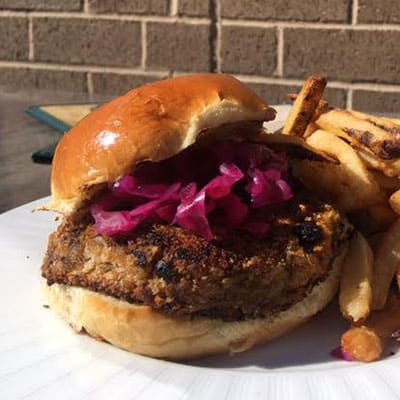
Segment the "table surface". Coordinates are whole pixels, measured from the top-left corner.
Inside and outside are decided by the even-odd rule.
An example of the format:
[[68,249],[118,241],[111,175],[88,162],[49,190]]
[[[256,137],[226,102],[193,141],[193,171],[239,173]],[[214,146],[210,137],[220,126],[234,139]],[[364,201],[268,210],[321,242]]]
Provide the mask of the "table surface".
[[0,213],[41,197],[49,195],[50,191],[50,175],[51,167],[48,165],[34,164],[31,159],[32,153],[57,141],[60,135],[53,129],[25,114],[25,110],[32,105],[87,102],[92,101],[105,101],[105,97],[95,98],[89,98],[87,94],[56,92],[46,92],[37,91],[33,92],[8,93],[0,92]]

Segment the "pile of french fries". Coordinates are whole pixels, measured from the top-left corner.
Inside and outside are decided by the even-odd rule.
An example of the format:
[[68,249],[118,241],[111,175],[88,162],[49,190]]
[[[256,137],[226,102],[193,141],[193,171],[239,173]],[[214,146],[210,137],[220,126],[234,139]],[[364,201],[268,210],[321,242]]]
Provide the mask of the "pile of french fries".
[[305,83],[299,94],[290,96],[294,103],[281,133],[302,137],[307,144],[319,152],[325,153],[332,161],[297,160],[294,171],[306,187],[332,199],[357,230],[351,239],[341,275],[339,302],[341,313],[351,324],[350,329],[342,335],[341,346],[346,358],[367,362],[382,359],[386,344],[400,331],[400,258],[400,120],[378,117],[350,110],[331,108],[323,98],[326,79],[313,75]]

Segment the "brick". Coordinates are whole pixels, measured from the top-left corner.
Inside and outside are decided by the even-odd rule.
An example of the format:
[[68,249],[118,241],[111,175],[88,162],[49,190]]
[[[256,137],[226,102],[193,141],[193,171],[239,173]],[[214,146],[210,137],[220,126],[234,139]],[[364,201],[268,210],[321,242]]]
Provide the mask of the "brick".
[[27,60],[29,52],[28,35],[28,19],[17,17],[0,17],[0,59],[5,60]]
[[[246,83],[246,85],[256,92],[259,96],[265,100],[269,104],[291,104],[292,102],[288,99],[287,95],[290,93],[298,93],[301,88],[300,86],[292,85],[268,84],[258,83]],[[326,88],[324,95],[324,99],[328,100],[329,104],[335,107],[340,107],[342,108],[346,106],[346,91],[342,89]]]
[[400,31],[375,31],[359,30],[355,31],[334,29],[291,29],[284,30],[284,77],[304,78],[311,74],[320,74],[329,78],[347,81],[398,82],[400,74],[400,48],[398,44],[400,40]]
[[21,10],[51,11],[81,11],[83,4],[83,0],[62,0],[64,1],[56,0],[0,0],[0,9]]
[[141,62],[141,30],[140,23],[131,21],[103,20],[95,20],[75,18],[33,18],[34,54],[35,60],[40,61],[73,64],[88,64],[118,66],[139,66]]
[[209,25],[202,24],[198,25],[179,23],[147,23],[147,67],[168,69],[182,71],[209,71],[210,65]]
[[398,0],[382,0],[378,1],[364,0],[359,0],[358,19],[358,23],[400,23],[400,9]]
[[0,87],[11,90],[32,89],[43,89],[55,91],[80,92],[84,93],[87,92],[86,74],[82,72],[58,71],[38,69],[18,68],[0,67]]
[[182,16],[199,17],[208,17],[210,14],[210,1],[206,0],[178,0],[178,15]]
[[93,73],[92,76],[93,88],[93,92],[96,94],[117,95],[121,95],[132,89],[157,80],[161,79],[160,77],[156,76],[124,74],[100,73]]
[[324,98],[328,101],[331,106],[341,108],[346,108],[347,100],[347,90],[343,89],[329,88],[329,87],[325,89]]
[[353,109],[363,111],[379,114],[386,113],[393,113],[396,118],[400,118],[400,93],[387,92],[383,92],[360,90],[355,90],[353,93]]
[[126,14],[133,13],[131,14],[158,15],[168,15],[170,6],[169,4],[170,0],[145,0],[147,1],[139,0],[89,0],[89,11],[95,13],[121,13]]
[[271,20],[292,21],[327,22],[347,22],[348,18],[348,0],[329,1],[325,0],[304,1],[292,0],[283,0],[279,1],[273,0],[256,0],[244,2],[243,0],[221,0],[221,14],[223,18],[242,19],[249,19],[269,21]]
[[254,74],[266,76],[271,76],[274,72],[276,67],[277,51],[277,40],[275,28],[259,28],[251,27],[223,26],[221,33],[221,68],[223,72],[242,74]]

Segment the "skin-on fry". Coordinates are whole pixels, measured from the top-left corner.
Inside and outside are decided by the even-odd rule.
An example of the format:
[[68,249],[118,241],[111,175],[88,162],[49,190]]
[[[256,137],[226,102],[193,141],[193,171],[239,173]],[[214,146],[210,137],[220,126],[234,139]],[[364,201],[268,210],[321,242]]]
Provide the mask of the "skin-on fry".
[[352,238],[347,255],[344,261],[341,277],[339,297],[339,303],[342,314],[345,318],[355,323],[365,320],[369,316],[372,297],[373,261],[373,254],[366,239],[358,232]]
[[312,119],[314,113],[322,97],[326,82],[325,78],[317,76],[310,76],[305,83],[302,89],[296,98],[283,128],[282,129],[282,133],[290,135],[302,136],[307,126]]
[[304,132],[303,137],[306,138],[312,135],[315,131],[319,129],[317,125],[313,122],[310,122],[307,126],[306,130]]
[[343,334],[341,342],[342,350],[353,359],[358,361],[367,362],[375,361],[381,358],[386,344],[394,332],[400,330],[400,307],[399,300],[396,296],[392,294],[389,299],[385,310],[373,312],[370,317],[364,325],[360,327],[353,327]]
[[375,180],[381,188],[382,189],[390,193],[392,193],[397,190],[400,189],[400,179],[397,177],[390,177],[386,176],[383,172],[375,170],[371,170],[370,172],[373,176]]
[[374,255],[376,251],[376,250],[384,236],[384,232],[378,232],[372,234],[367,237],[366,238],[373,253]]
[[387,131],[393,135],[399,135],[400,133],[400,128],[399,124],[390,119],[381,117],[378,117],[353,110],[347,110],[354,116],[363,120],[371,122],[374,125]]
[[382,202],[374,205],[368,208],[367,213],[368,217],[376,227],[372,232],[385,231],[391,227],[398,217],[393,211],[390,207],[387,202]]
[[400,119],[392,118],[386,118],[386,119],[391,121],[393,123],[399,126],[400,126]]
[[318,104],[313,115],[313,121],[317,120],[322,114],[327,112],[333,108],[331,107],[330,107],[328,102],[326,100],[322,99],[321,99]]
[[354,185],[354,180],[349,174],[346,168],[341,164],[337,164],[321,162],[309,160],[296,160],[293,164],[293,172],[296,177],[302,181],[305,186],[311,190],[324,196],[327,196],[334,200],[341,211],[348,212],[363,209],[365,205],[363,200],[353,196],[353,191],[358,189],[358,184]]
[[384,126],[378,126],[372,121],[359,118],[347,110],[335,109],[322,114],[315,122],[317,125],[323,129],[330,131],[350,142],[353,146],[367,149],[381,159],[386,160],[391,160],[400,157],[400,142],[394,134],[384,128]]
[[[324,152],[330,156],[339,160],[345,173],[338,177],[337,181],[342,181],[342,185],[335,185],[329,192],[336,191],[335,197],[339,204],[344,201],[341,199],[348,194],[354,201],[349,201],[342,205],[344,211],[350,211],[358,209],[364,209],[370,205],[383,201],[384,195],[379,186],[358,156],[355,150],[348,144],[332,133],[321,130],[317,130],[305,142],[318,151]],[[320,185],[325,185],[322,181]],[[322,176],[319,180],[323,181]]]
[[286,151],[289,156],[293,155],[297,158],[303,158],[322,161],[326,161],[332,163],[336,163],[338,162],[324,153],[316,150],[305,142],[302,138],[294,136],[281,134],[282,133],[266,134],[261,133],[259,136],[253,138],[255,142],[259,143],[262,142],[269,146],[273,149],[277,151]]
[[389,177],[395,177],[400,176],[400,170],[394,162],[390,162],[384,161],[376,157],[373,153],[366,149],[356,148],[355,150],[359,156],[366,165],[368,169],[381,171],[383,174]]
[[353,360],[364,362],[371,362],[381,359],[384,348],[384,341],[374,331],[364,326],[359,327],[354,327],[350,329],[342,335],[341,342],[342,351]]
[[400,214],[400,190],[397,190],[391,195],[389,199],[389,203],[392,209],[398,214]]
[[[311,121],[315,121],[321,114],[329,111],[333,107],[330,107],[328,102],[326,100],[322,99],[321,99],[318,104],[313,114]],[[291,93],[287,95],[288,99],[294,102],[297,99],[298,95],[297,93]]]
[[[387,163],[387,166],[394,171],[395,171],[396,176],[400,176],[400,156],[399,158],[391,160],[390,159]],[[386,173],[384,170],[383,172],[386,174]]]
[[350,220],[357,229],[365,235],[369,235],[377,233],[381,233],[388,230],[398,217],[397,215],[391,208],[386,201],[384,202],[378,203],[368,207],[367,209],[357,211],[348,215]]
[[372,308],[375,310],[380,310],[384,308],[392,281],[396,271],[399,267],[400,263],[400,219],[397,219],[396,221],[385,234],[376,251],[374,260],[373,299]]

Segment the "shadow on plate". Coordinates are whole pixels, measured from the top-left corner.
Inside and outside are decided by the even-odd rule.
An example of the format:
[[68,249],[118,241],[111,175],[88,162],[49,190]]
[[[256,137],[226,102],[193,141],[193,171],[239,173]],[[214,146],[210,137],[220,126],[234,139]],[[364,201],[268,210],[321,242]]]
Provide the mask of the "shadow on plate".
[[[264,345],[260,345],[248,351],[230,356],[226,355],[213,356],[188,362],[184,364],[199,367],[252,369],[256,368],[271,369],[304,367],[308,365],[313,367],[317,364],[322,364],[330,362],[338,361],[329,353],[340,344],[340,338],[342,333],[347,329],[348,325],[340,315],[338,309],[338,304],[334,301],[330,306],[303,326],[282,337]],[[323,369],[323,364],[319,366]]]

